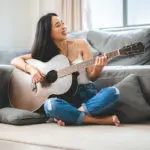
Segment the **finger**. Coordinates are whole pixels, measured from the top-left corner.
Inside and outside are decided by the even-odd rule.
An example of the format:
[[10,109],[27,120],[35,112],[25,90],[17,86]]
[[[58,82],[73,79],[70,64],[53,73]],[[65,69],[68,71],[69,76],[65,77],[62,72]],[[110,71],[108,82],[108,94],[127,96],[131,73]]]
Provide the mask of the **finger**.
[[42,80],[42,78],[43,77],[39,76],[37,78],[38,81]]
[[95,60],[95,65],[96,67],[99,63],[99,58],[101,58],[97,56]]
[[35,77],[34,77],[36,81],[37,82],[38,82],[42,80],[42,77],[38,74],[39,75],[35,75]]
[[35,81],[36,80],[32,79],[32,83],[35,83]]
[[104,61],[104,57],[101,57],[100,65],[103,66]]
[[102,65],[104,66],[107,62],[107,56],[103,56],[103,61]]
[[107,61],[107,56],[105,52],[104,55],[104,61]]
[[99,57],[98,64],[96,65],[101,66],[102,66],[103,62],[103,57]]
[[32,77],[32,81],[33,83],[36,82],[36,78],[34,77]]
[[36,76],[35,79],[35,81],[38,81],[39,79],[40,78]]
[[35,83],[39,82],[39,78],[35,77],[33,78],[33,82],[37,82]]
[[106,60],[105,56],[103,56],[103,60],[102,64],[104,67],[105,63],[105,58]]
[[103,57],[105,61],[107,58],[107,56],[105,55]]

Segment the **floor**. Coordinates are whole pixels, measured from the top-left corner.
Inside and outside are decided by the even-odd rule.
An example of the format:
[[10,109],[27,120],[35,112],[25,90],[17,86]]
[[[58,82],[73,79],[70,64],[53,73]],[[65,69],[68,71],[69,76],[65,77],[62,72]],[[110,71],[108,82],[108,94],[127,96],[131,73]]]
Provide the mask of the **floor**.
[[57,125],[52,123],[48,124],[42,124],[22,126],[17,126],[2,124],[0,122],[0,150],[52,150],[50,149],[57,150],[113,150],[150,150],[150,124],[133,124],[123,125],[123,123],[120,127],[110,126],[97,125],[81,126],[71,126],[61,127]]
[[0,150],[64,150],[60,148],[49,147],[36,145],[29,144],[19,143],[21,142],[16,142],[8,141],[0,140]]

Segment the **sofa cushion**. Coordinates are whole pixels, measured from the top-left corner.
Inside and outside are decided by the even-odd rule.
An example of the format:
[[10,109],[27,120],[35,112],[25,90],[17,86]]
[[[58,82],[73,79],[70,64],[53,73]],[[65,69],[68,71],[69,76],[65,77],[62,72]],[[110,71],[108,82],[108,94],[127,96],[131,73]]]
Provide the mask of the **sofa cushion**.
[[115,85],[120,91],[120,96],[116,110],[117,115],[118,115],[121,122],[126,123],[131,123],[135,122],[144,121],[149,117],[150,117],[150,107],[144,98],[143,94],[140,87],[139,80],[137,76],[133,74],[131,74],[129,75],[121,81]]
[[0,109],[0,122],[3,123],[17,125],[24,125],[35,124],[44,123],[49,119],[44,115],[40,115],[42,114],[35,113],[25,110],[24,110],[13,108],[5,107],[7,108],[4,108]]
[[105,53],[103,52],[108,52],[112,51],[116,49],[119,49],[127,45],[138,42],[142,42],[145,46],[145,52],[146,53],[133,56],[127,57],[129,56],[124,56],[116,57],[112,59],[108,62],[108,65],[128,65],[143,64],[147,63],[150,59],[149,54],[150,56],[150,29],[148,29],[144,28],[146,29],[140,29],[124,31],[115,32],[98,30],[93,30],[89,31],[87,35],[87,39],[92,46],[100,52]]

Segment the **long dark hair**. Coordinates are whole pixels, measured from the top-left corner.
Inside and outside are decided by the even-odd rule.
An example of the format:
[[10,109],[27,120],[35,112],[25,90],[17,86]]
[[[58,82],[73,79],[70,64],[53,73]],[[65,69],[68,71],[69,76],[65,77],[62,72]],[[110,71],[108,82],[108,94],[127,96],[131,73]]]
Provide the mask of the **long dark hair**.
[[53,57],[59,54],[59,49],[56,45],[51,37],[52,23],[52,16],[57,16],[57,14],[53,13],[49,13],[40,18],[40,20],[39,20],[37,25],[35,37],[34,42],[32,49],[32,58],[37,59],[41,61],[46,62],[52,58]]

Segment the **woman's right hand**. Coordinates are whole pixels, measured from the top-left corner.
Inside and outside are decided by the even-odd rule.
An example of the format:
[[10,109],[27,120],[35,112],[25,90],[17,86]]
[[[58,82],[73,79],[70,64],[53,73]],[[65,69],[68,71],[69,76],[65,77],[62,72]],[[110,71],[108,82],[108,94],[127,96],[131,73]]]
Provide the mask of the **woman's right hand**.
[[40,82],[43,78],[44,74],[40,72],[37,68],[31,66],[30,71],[30,73],[32,78],[32,82],[35,83]]

